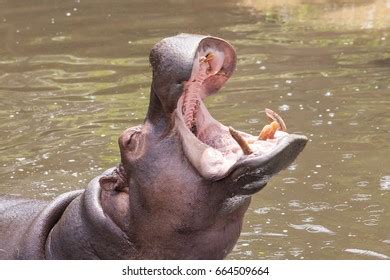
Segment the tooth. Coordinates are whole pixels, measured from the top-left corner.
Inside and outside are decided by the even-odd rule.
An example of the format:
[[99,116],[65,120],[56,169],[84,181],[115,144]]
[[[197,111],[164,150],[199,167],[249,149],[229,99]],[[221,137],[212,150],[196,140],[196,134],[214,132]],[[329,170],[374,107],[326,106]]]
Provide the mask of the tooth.
[[249,146],[247,142],[234,128],[230,127],[229,128],[229,132],[233,139],[238,143],[242,150],[244,154],[245,155],[249,155],[253,153],[253,152]]
[[281,117],[276,113],[270,109],[266,108],[265,111],[266,115],[273,121],[275,121],[279,124],[280,130],[284,131],[288,131],[287,130],[285,123]]
[[261,131],[258,137],[258,140],[264,140],[262,141],[269,139],[273,139],[276,131],[281,128],[278,122],[277,121],[273,121],[270,125],[265,125],[263,129]]
[[269,134],[271,129],[272,129],[270,125],[265,125],[261,131],[258,137],[258,140],[263,140],[263,141],[269,138]]

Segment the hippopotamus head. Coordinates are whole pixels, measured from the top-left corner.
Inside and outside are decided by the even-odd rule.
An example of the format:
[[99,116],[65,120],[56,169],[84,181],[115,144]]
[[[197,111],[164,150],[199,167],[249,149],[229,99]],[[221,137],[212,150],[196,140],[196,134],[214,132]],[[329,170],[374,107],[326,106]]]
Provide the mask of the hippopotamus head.
[[303,149],[307,141],[307,137],[277,131],[273,139],[260,140],[255,136],[236,130],[242,141],[246,141],[251,148],[251,154],[245,153],[229,131],[229,128],[216,120],[210,115],[203,102],[206,97],[216,93],[233,73],[236,63],[236,55],[232,46],[222,39],[206,36],[181,34],[176,36],[164,39],[155,45],[150,54],[150,61],[153,71],[149,108],[143,125],[127,129],[122,134],[119,139],[121,163],[111,175],[102,177],[99,182],[102,188],[101,198],[103,209],[120,228],[126,233],[137,252],[139,258],[223,258],[232,249],[240,234],[243,216],[250,202],[250,196],[263,188],[273,175],[289,165]]

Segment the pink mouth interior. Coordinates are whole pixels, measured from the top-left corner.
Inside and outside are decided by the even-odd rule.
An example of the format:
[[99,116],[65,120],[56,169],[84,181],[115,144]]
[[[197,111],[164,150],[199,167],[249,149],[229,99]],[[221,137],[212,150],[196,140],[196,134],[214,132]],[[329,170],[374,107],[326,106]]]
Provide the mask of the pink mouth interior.
[[[215,173],[219,176],[226,172],[241,159],[260,156],[270,152],[275,149],[279,142],[288,133],[281,131],[277,131],[274,138],[265,141],[259,140],[257,136],[238,131],[239,134],[246,140],[253,152],[251,155],[245,155],[240,147],[230,134],[228,127],[220,123],[212,117],[203,103],[203,99],[209,95],[207,91],[207,83],[218,77],[223,77],[224,52],[217,49],[209,48],[205,50],[199,50],[195,59],[191,77],[185,84],[184,91],[178,102],[176,111],[177,121],[183,125],[179,125],[179,129],[185,148],[186,153],[195,166],[199,166],[199,168],[209,168],[205,173],[210,176]],[[211,52],[213,55],[213,60],[205,62],[201,60]]]

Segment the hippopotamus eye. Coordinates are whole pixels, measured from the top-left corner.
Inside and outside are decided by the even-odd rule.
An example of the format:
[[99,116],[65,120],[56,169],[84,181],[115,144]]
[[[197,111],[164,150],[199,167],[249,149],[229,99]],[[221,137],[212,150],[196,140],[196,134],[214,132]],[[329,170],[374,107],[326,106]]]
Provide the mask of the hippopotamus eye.
[[184,78],[179,78],[181,79],[176,80],[176,86],[182,86],[184,82],[188,81]]

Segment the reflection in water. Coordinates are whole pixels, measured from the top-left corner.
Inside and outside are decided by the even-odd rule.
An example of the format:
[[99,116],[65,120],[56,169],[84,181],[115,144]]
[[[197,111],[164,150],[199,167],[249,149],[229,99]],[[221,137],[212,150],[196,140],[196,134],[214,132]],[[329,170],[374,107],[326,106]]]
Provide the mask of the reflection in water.
[[310,142],[297,161],[274,178],[267,187],[254,197],[244,221],[242,236],[229,258],[242,259],[312,259],[369,258],[384,259],[390,255],[390,220],[389,197],[390,193],[389,158],[385,152],[389,150],[390,136],[389,94],[390,86],[390,6],[389,1],[276,0],[272,1],[168,1],[157,8],[154,1],[100,1],[98,6],[92,0],[36,3],[33,10],[28,0],[4,1],[0,13],[0,127],[1,134],[0,157],[0,193],[40,198],[52,198],[62,192],[85,187],[90,179],[118,162],[117,136],[126,128],[142,122],[147,106],[151,75],[148,60],[148,52],[154,43],[164,37],[181,32],[209,33],[227,39],[237,48],[238,58],[237,71],[222,92],[207,99],[207,105],[214,117],[224,123],[255,134],[266,122],[262,114],[265,106],[278,111],[286,121],[290,131],[308,135]]
[[386,255],[382,254],[372,251],[368,250],[356,249],[346,249],[343,251],[347,252],[360,255],[367,256],[376,259],[390,259],[390,257]]
[[314,0],[310,1],[304,0],[280,0],[272,1],[250,0],[243,0],[242,5],[264,13],[270,18],[273,14],[277,16],[279,21],[290,24],[303,23],[308,24],[320,29],[329,29],[330,27],[340,29],[369,29],[390,28],[390,4],[389,0],[373,0],[367,1],[345,0],[340,1],[334,0]]
[[380,178],[380,186],[381,190],[390,190],[390,176],[384,176]]
[[332,235],[336,234],[334,232],[321,225],[308,224],[304,224],[300,225],[290,224],[289,226],[294,229],[301,230],[305,230],[310,233],[324,233]]

